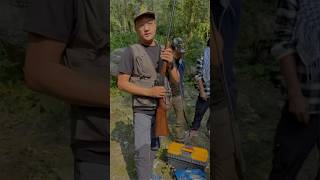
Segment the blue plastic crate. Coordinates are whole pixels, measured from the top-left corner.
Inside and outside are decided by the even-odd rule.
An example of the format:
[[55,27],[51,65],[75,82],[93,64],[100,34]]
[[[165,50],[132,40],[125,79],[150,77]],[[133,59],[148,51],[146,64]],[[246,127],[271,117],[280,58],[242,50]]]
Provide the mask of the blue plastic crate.
[[177,179],[178,180],[207,180],[205,172],[200,169],[188,169],[186,170],[176,170],[175,173],[174,173]]

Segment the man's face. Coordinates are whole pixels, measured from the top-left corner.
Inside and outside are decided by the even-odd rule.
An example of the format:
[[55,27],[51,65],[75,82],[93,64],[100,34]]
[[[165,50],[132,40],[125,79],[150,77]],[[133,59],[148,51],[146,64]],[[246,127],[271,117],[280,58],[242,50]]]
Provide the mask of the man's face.
[[135,25],[135,29],[138,35],[140,40],[143,42],[148,44],[153,42],[156,32],[156,22],[154,18],[146,16],[143,16],[138,19],[137,20]]

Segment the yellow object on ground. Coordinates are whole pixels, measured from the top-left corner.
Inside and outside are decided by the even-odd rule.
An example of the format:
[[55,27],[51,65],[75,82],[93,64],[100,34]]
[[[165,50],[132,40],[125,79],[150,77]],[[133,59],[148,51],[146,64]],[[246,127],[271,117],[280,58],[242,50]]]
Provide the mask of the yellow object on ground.
[[167,155],[169,158],[173,158],[189,162],[190,163],[196,163],[196,164],[205,166],[207,164],[208,160],[208,150],[203,148],[191,146],[187,146],[184,144],[179,143],[175,142],[173,142],[168,145]]

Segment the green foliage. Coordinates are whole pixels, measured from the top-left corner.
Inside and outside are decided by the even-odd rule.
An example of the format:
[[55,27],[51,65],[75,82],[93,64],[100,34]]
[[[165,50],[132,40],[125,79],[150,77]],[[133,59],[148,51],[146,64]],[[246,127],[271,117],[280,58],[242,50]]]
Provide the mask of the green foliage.
[[[116,50],[114,49],[120,48],[127,47],[132,44],[137,43],[138,39],[137,40],[137,36],[135,32],[130,32],[126,33],[111,33],[111,42],[110,40],[111,47],[111,51]],[[162,34],[157,34],[156,38],[158,42],[162,43],[162,45],[165,41],[165,36],[161,35]]]
[[240,31],[237,50],[237,56],[242,56],[238,59],[242,61],[241,63],[248,63],[252,65],[261,63],[266,64],[272,64],[273,61],[269,51],[273,44],[274,24],[277,4],[277,0],[263,1],[259,2],[254,0],[248,0],[244,5],[244,10],[242,14],[241,19]]
[[21,80],[23,75],[22,70],[22,64],[18,62],[13,62],[13,61],[9,59],[8,51],[1,42],[0,44],[0,82],[3,83],[16,83],[16,82]]
[[[161,43],[165,43],[164,42],[169,23],[169,17],[171,13],[171,5],[172,1],[166,0],[146,0],[142,1],[136,0],[111,0],[111,10],[110,14],[111,20],[111,49],[113,50],[117,48],[124,47],[137,42],[137,38],[134,31],[133,18],[134,9],[142,2],[152,9],[156,13],[157,25],[157,35],[156,39]],[[210,1],[198,0],[177,0],[176,9],[173,24],[172,37],[182,37],[185,41],[185,45],[188,50],[186,57],[191,58],[195,61],[194,57],[200,55],[198,50],[202,48],[208,38],[210,28],[209,19],[209,11]],[[197,44],[203,45],[201,47]]]
[[250,78],[258,79],[263,80],[274,80],[278,78],[279,72],[279,66],[277,61],[271,56],[270,51],[273,45],[274,26],[277,3],[277,0],[263,1],[247,0],[243,5],[244,9],[241,18],[240,31],[237,48],[235,52],[236,67],[239,74],[243,74]]
[[[180,37],[184,40],[184,44],[186,51],[185,55],[186,71],[188,74],[195,63],[197,58],[201,56],[207,40],[209,36],[210,27],[209,18],[209,8],[210,2],[207,0],[177,0],[176,8],[171,36],[170,38],[175,37]],[[156,13],[157,25],[157,32],[156,39],[160,44],[164,44],[166,39],[166,35],[169,25],[169,17],[171,13],[171,5],[172,1],[168,0],[146,0],[142,1],[136,0],[111,0],[111,10],[110,14],[111,20],[111,51],[120,48],[126,47],[137,42],[138,41],[137,36],[134,30],[133,19],[134,8],[138,6],[141,1]],[[193,81],[193,78],[184,78],[188,81]],[[116,87],[114,83],[110,87]]]
[[111,51],[115,49],[123,47],[127,47],[130,44],[136,43],[137,41],[137,37],[135,33],[133,32],[129,33],[111,33],[111,42],[110,40],[111,47]]
[[202,54],[203,50],[206,44],[197,37],[193,37],[187,45],[186,47],[185,60],[187,66],[196,64],[195,63],[197,58],[199,58]]

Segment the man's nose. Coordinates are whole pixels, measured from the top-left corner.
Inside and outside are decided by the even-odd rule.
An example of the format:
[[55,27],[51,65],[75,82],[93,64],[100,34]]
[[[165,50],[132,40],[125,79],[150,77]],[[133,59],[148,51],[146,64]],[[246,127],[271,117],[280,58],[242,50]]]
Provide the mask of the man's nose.
[[144,27],[145,32],[146,31],[150,30],[150,28],[148,24],[145,24]]

